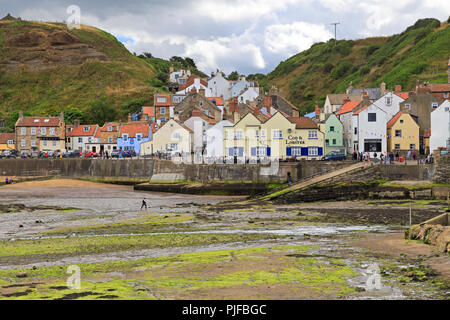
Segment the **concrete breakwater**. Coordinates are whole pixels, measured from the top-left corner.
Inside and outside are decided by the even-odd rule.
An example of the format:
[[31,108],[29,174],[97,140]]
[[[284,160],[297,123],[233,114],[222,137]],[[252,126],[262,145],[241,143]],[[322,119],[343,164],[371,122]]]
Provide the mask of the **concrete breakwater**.
[[330,162],[310,161],[278,163],[272,165],[258,164],[215,164],[211,165],[201,164],[176,164],[172,161],[148,159],[126,159],[122,160],[112,159],[4,159],[0,161],[0,176],[31,177],[37,177],[56,176],[60,177],[134,181],[138,183],[151,180],[153,176],[176,175],[181,180],[187,180],[205,183],[217,181],[236,181],[260,183],[275,183],[286,182],[288,173],[291,174],[293,182],[315,175],[335,170],[348,165],[348,162]]

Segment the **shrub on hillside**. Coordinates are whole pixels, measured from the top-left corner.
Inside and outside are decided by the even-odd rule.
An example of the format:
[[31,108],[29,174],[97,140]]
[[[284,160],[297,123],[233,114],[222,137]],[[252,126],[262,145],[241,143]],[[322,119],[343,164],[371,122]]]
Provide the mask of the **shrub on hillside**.
[[351,69],[352,65],[350,62],[346,61],[343,61],[345,62],[341,62],[331,73],[331,75],[334,79],[338,79],[342,77]]
[[346,56],[351,53],[351,46],[349,42],[345,41],[340,41],[342,42],[338,42],[337,46],[336,44],[336,49],[341,55]]
[[369,74],[371,69],[369,69],[371,68],[367,66],[363,66],[359,71],[360,75],[364,75]]
[[332,63],[328,62],[324,65],[323,69],[324,73],[330,73],[333,69],[334,67]]
[[372,45],[367,49],[366,56],[367,57],[371,56],[374,52],[378,50],[380,47],[376,45]]

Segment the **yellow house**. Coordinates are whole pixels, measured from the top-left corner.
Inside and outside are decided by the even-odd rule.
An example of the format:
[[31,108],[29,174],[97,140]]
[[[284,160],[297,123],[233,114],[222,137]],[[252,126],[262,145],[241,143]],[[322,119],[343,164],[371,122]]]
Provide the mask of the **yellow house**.
[[419,150],[420,142],[419,136],[420,134],[419,126],[416,120],[410,114],[404,113],[400,111],[388,122],[387,127],[387,133],[388,137],[387,142],[388,152],[392,152],[401,151],[406,152],[410,150]]
[[0,133],[0,153],[7,150],[15,150],[15,133]]
[[316,123],[312,119],[301,117],[288,118],[282,113],[278,112],[265,121],[260,121],[254,114],[249,113],[233,126],[228,127],[224,127],[224,152],[227,157],[238,157],[251,160],[268,157],[275,159],[284,159],[292,157],[308,159],[317,159],[323,157],[324,139],[324,135],[319,129]]
[[190,129],[173,119],[171,119],[158,129],[153,135],[152,140],[141,143],[140,156],[156,154],[158,151],[162,153],[167,153],[171,152],[187,154],[191,155],[193,140],[193,133]]

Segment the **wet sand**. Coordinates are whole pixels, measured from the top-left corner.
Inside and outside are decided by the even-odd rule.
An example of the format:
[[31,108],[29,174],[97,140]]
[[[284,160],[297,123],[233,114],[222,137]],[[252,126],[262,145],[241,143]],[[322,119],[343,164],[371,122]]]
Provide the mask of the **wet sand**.
[[[114,238],[123,234],[134,236],[142,235],[149,236],[160,234],[169,237],[174,234],[267,234],[281,238],[277,239],[178,247],[163,247],[148,249],[85,253],[53,254],[49,246],[48,253],[40,255],[19,254],[7,260],[1,257],[0,271],[8,272],[20,269],[32,270],[44,267],[57,267],[72,264],[84,264],[120,262],[138,264],[141,259],[168,257],[186,254],[208,255],[218,251],[228,252],[233,258],[233,252],[248,249],[269,249],[282,245],[288,253],[291,247],[311,247],[306,255],[294,255],[292,259],[315,259],[325,266],[341,261],[338,265],[350,266],[359,273],[358,277],[347,280],[352,288],[364,286],[368,276],[365,269],[371,263],[399,265],[406,263],[419,268],[423,264],[439,272],[444,279],[448,279],[449,257],[439,254],[432,247],[414,242],[406,242],[401,238],[405,227],[400,225],[408,219],[402,202],[387,203],[366,201],[356,202],[329,202],[274,206],[268,203],[257,206],[239,207],[222,201],[232,201],[232,197],[214,196],[203,196],[142,192],[134,191],[132,187],[63,179],[15,183],[0,187],[0,199],[2,204],[23,204],[26,208],[0,214],[0,239],[9,244],[20,244],[23,239],[35,239],[37,245],[43,239],[74,239],[96,236],[100,240],[107,237]],[[300,292],[302,297],[333,299],[380,299],[431,298],[442,293],[428,287],[434,285],[421,283],[422,289],[415,287],[398,289],[394,278],[385,279],[392,284],[386,291],[374,293],[359,291],[350,295],[314,293],[298,282],[274,285],[278,295],[290,299],[296,297],[294,292]],[[242,298],[261,297],[256,294],[257,287],[250,289],[243,285],[232,287],[226,286],[215,289],[195,290],[195,295],[219,299],[235,293]],[[423,206],[417,203],[415,219],[434,216],[439,213],[439,204]],[[121,279],[149,278],[147,274],[134,271],[121,271]],[[289,254],[284,255],[276,250],[267,254],[268,260],[273,254],[273,265],[279,266]],[[158,289],[155,297],[168,298],[192,297],[183,292],[166,294]],[[230,268],[244,271],[248,257],[241,262],[232,258]],[[220,268],[215,269],[211,266],[204,270],[214,278],[221,274]],[[147,211],[140,211],[141,201],[145,197],[149,206]],[[259,273],[266,269],[252,263],[252,272]],[[268,298],[277,298],[264,288]],[[177,267],[178,272],[187,273],[182,267]],[[266,257],[257,255],[249,260]],[[0,278],[0,294],[11,290],[2,291]],[[160,276],[171,276],[163,272]],[[164,222],[167,217],[172,222]]]

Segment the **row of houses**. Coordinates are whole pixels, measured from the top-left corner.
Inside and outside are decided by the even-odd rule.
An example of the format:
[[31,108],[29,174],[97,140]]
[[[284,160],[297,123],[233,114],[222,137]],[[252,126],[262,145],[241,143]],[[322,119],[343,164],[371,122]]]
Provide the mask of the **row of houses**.
[[[256,83],[249,83],[243,78],[231,84],[219,71],[210,78],[200,82],[200,86],[190,86],[191,80],[199,77],[180,70],[178,76],[171,74],[173,81],[179,81],[179,88],[186,84],[186,91],[167,94],[154,93],[153,106],[144,106],[139,112],[129,115],[127,122],[112,122],[99,126],[95,124],[81,124],[76,120],[73,125],[65,125],[63,113],[56,117],[24,117],[20,114],[14,135],[0,136],[0,145],[6,149],[15,147],[20,153],[32,154],[40,151],[63,150],[93,151],[101,154],[117,150],[134,152],[143,156],[163,153],[200,154],[212,158],[241,157],[247,159],[262,157],[281,158],[296,157],[310,159],[318,159],[334,151],[342,153],[367,152],[373,155],[388,152],[406,153],[412,149],[425,155],[439,148],[449,148],[449,105],[450,84],[439,84],[417,83],[414,91],[404,92],[400,85],[388,91],[384,82],[377,88],[354,88],[351,82],[345,93],[327,95],[323,108],[317,106],[313,113],[300,117],[298,109],[286,99],[281,91],[272,86],[267,93],[258,88]],[[232,88],[245,84],[244,89],[254,88],[258,90],[245,101]]]

